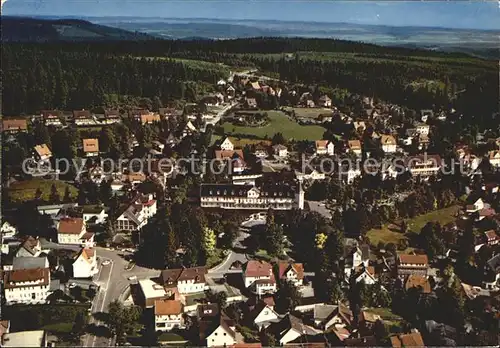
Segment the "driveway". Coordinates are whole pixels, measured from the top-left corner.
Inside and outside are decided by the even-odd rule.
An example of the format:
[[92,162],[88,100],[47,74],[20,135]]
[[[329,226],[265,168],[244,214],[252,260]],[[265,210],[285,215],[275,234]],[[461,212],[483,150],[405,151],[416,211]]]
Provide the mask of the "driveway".
[[325,202],[311,201],[304,201],[307,202],[311,211],[315,211],[322,215],[328,219],[332,219],[330,218],[332,217],[330,212],[327,208],[325,204]]

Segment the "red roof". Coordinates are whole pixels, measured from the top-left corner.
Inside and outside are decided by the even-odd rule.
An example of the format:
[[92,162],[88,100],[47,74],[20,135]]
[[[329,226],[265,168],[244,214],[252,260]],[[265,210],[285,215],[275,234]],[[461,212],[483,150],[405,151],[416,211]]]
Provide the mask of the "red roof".
[[287,272],[291,269],[295,270],[294,271],[297,275],[297,279],[303,279],[304,275],[304,271],[303,264],[301,263],[289,263],[285,261],[280,261],[279,264],[279,279],[285,279],[286,277],[286,272]]
[[251,260],[247,262],[245,269],[245,277],[271,276],[272,274],[272,265],[265,261],[264,261]]
[[428,265],[428,259],[427,255],[416,255],[404,254],[400,254],[399,257],[400,263],[409,264],[417,264]]
[[67,234],[80,234],[82,231],[84,226],[84,222],[82,218],[63,218],[62,220],[61,218],[58,228],[58,233]]

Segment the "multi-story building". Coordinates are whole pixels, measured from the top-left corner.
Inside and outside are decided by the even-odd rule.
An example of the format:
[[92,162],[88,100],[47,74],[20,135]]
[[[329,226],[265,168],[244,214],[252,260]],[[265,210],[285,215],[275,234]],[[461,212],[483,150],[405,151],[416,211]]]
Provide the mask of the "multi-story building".
[[250,260],[245,264],[243,272],[243,279],[245,287],[249,289],[258,295],[263,295],[267,293],[275,293],[277,288],[276,284],[276,280],[272,269],[272,265],[264,261]]
[[40,240],[31,236],[28,236],[21,244],[15,253],[15,257],[37,257],[41,254],[42,250]]
[[135,231],[139,230],[147,224],[150,218],[156,214],[157,210],[157,201],[154,199],[152,194],[147,195],[140,195],[136,196],[132,202],[119,216],[115,221],[115,225],[117,230],[126,231]]
[[67,244],[78,245],[86,247],[93,247],[95,243],[94,242],[94,234],[86,231],[86,222],[81,218],[66,217],[59,220],[57,230],[58,228],[58,242],[61,244]]
[[98,272],[97,260],[96,249],[90,248],[82,248],[82,249],[75,259],[72,266],[73,268],[73,278],[90,278]]
[[280,282],[285,281],[292,282],[296,286],[302,286],[304,277],[304,269],[302,263],[290,263],[286,261],[280,261],[278,264],[278,274]]
[[183,306],[180,300],[156,300],[154,303],[155,327],[155,331],[170,331],[174,329],[180,329],[184,328],[183,311]]
[[99,142],[97,138],[89,139],[91,138],[87,139],[83,139],[83,151],[86,157],[91,157],[100,155],[99,154]]
[[212,184],[202,184],[200,191],[201,206],[207,208],[238,209],[243,209],[266,210],[270,208],[277,210],[290,210],[294,208],[304,209],[304,194],[301,185],[291,185],[284,183],[283,184],[254,186],[250,185]]
[[21,119],[7,118],[9,119],[4,118],[2,121],[2,131],[8,133],[15,134],[13,133],[26,132],[27,130],[27,119]]
[[97,124],[93,116],[89,110],[74,110],[73,113],[73,119],[76,125],[79,126],[83,126],[93,125]]
[[234,149],[234,144],[230,141],[229,137],[226,137],[222,143],[221,142],[220,148],[221,150],[226,151],[233,151]]
[[48,126],[60,126],[62,125],[61,118],[62,115],[60,111],[52,110],[43,110],[41,113],[41,118],[42,116],[45,125]]
[[421,255],[399,254],[397,262],[397,271],[399,276],[414,275],[418,275],[427,276],[429,265],[428,259],[427,255]]
[[170,288],[177,287],[179,294],[188,294],[206,291],[207,287],[205,276],[207,272],[206,267],[192,267],[194,268],[174,269],[169,269],[161,271],[159,282],[166,288]]
[[437,174],[441,168],[441,159],[439,155],[428,155],[424,154],[426,155],[421,155],[409,157],[406,161],[406,165],[412,176],[419,176],[424,179]]
[[38,268],[36,269],[27,269],[6,271],[4,272],[3,283],[5,298],[7,304],[20,303],[31,304],[44,303],[50,291],[50,272],[49,268]]

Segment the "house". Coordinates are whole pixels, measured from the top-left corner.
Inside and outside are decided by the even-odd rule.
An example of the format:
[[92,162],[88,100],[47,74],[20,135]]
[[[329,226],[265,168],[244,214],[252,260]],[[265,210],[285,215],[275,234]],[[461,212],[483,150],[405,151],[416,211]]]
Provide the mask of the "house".
[[156,122],[160,122],[161,121],[160,114],[156,113],[149,113],[145,114],[140,114],[140,119],[141,123],[143,126],[147,124],[152,124]]
[[425,155],[409,156],[406,160],[406,165],[412,176],[419,176],[423,179],[426,179],[432,176],[437,174],[441,168],[442,161],[440,155],[431,155],[423,154]]
[[96,122],[93,117],[89,110],[74,110],[73,113],[73,119],[76,125],[79,126],[93,125],[97,123]]
[[407,291],[412,288],[420,288],[422,292],[422,293],[427,294],[431,293],[432,291],[430,283],[427,277],[425,276],[420,275],[416,274],[410,274],[407,279],[405,285],[405,290]]
[[40,161],[44,161],[48,160],[52,157],[52,153],[48,146],[45,144],[39,144],[41,145],[36,145],[34,148],[34,156],[36,160]]
[[61,121],[61,117],[62,115],[60,111],[50,110],[45,110],[41,112],[41,117],[43,118],[45,126],[60,126],[62,125]]
[[488,151],[488,157],[490,164],[494,167],[499,168],[500,166],[500,151],[498,150]]
[[396,152],[397,144],[396,140],[395,139],[392,135],[381,135],[380,141],[381,143],[382,149],[384,152],[385,153],[392,153]]
[[41,253],[42,252],[40,240],[31,236],[28,236],[21,244],[15,254],[15,257],[38,257]]
[[258,107],[257,102],[255,98],[245,98],[245,106],[249,109],[257,109]]
[[352,271],[357,269],[361,267],[364,268],[368,268],[369,265],[370,253],[369,245],[365,244],[360,246],[356,245],[353,249],[353,247],[347,244],[344,248],[344,253],[343,257],[344,261],[344,271],[346,279],[349,279]]
[[197,130],[195,126],[193,125],[191,121],[188,121],[183,128],[182,133],[182,137],[186,137],[187,136],[192,135],[197,132]]
[[320,97],[318,102],[318,106],[322,107],[326,107],[328,108],[332,106],[332,100],[326,95],[324,95]]
[[50,285],[50,272],[49,268],[38,268],[36,269],[28,269],[4,271],[3,279],[4,297],[7,304],[20,303],[29,304],[44,303],[49,293]]
[[321,180],[325,180],[326,176],[326,174],[315,169],[311,169],[310,167],[306,167],[304,173],[297,171],[295,173],[298,180],[301,181],[307,180],[312,181]]
[[229,99],[231,99],[235,97],[236,89],[232,86],[231,85],[226,88],[226,92]]
[[201,344],[207,347],[227,347],[235,345],[237,343],[236,336],[236,330],[234,322],[223,313],[222,313],[209,320],[201,320],[198,325],[199,327],[200,340]]
[[281,345],[284,345],[296,340],[298,338],[304,336],[311,335],[311,336],[320,334],[321,332],[309,326],[304,324],[300,319],[293,315],[287,314],[280,322],[272,324],[269,328],[270,331],[273,332]]
[[334,154],[334,146],[333,142],[326,140],[319,140],[315,141],[315,151],[316,155],[330,155],[330,156]]
[[76,256],[72,265],[73,269],[73,278],[90,278],[99,272],[98,271],[96,249],[90,248],[82,248],[79,254]]
[[363,121],[355,121],[352,123],[355,131],[356,132],[360,134],[363,134],[367,127],[365,122]]
[[109,124],[113,124],[119,122],[120,122],[120,114],[119,110],[113,109],[108,109],[106,110],[105,111],[105,118],[104,123]]
[[21,132],[26,132],[28,128],[27,123],[27,119],[23,119],[3,118],[2,121],[2,131],[6,133],[10,133],[13,134]]
[[274,309],[274,307],[267,304],[263,301],[260,301],[250,313],[250,318],[251,316],[253,322],[259,331],[266,328],[272,324],[280,321],[281,317]]
[[58,229],[58,243],[63,244],[79,245],[87,247],[93,247],[95,243],[94,242],[94,233],[87,232],[86,228],[86,224],[83,218],[66,217],[61,219],[58,224],[57,231]]
[[278,277],[280,281],[285,281],[292,282],[295,286],[299,286],[303,285],[304,273],[303,263],[291,263],[284,261],[280,261],[278,264]]
[[226,81],[224,79],[220,79],[217,83],[218,86],[224,86],[226,85]]
[[356,284],[362,281],[367,285],[372,285],[376,283],[377,281],[375,273],[375,269],[372,265],[367,267],[361,266],[354,270],[353,276],[355,280]]
[[268,148],[266,145],[262,144],[257,144],[255,147],[254,155],[258,158],[264,158],[268,157],[269,153],[268,152]]
[[2,235],[3,238],[10,238],[14,237],[17,233],[17,228],[12,225],[7,221],[4,221],[0,229],[0,231]]
[[496,232],[495,230],[489,230],[484,232],[486,243],[491,246],[493,245],[497,245],[499,243],[500,239],[500,238]]
[[203,292],[208,289],[205,278],[207,271],[206,267],[191,267],[193,268],[173,269],[169,269],[161,271],[159,282],[166,288],[170,288],[177,287],[179,294],[187,294]]
[[129,205],[124,205],[125,209],[121,213],[115,221],[116,229],[120,231],[138,231],[148,223],[149,219],[155,215],[157,211],[157,201],[153,198],[153,194],[147,195],[137,195]]
[[47,338],[47,333],[43,330],[33,330],[31,331],[10,332],[4,334],[1,339],[1,346],[4,347],[49,347],[51,346]]
[[427,255],[398,254],[398,258],[397,267],[397,272],[399,276],[403,276],[415,274],[416,275],[427,276],[429,265],[428,259]]
[[357,156],[361,156],[362,152],[362,149],[360,140],[349,140],[348,143],[347,148],[347,152],[352,152]]
[[340,302],[338,302],[337,305],[315,305],[313,314],[314,322],[315,327],[322,330],[327,331],[334,326],[336,328],[341,327],[349,327],[353,321],[354,317],[352,311],[346,306]]
[[377,314],[364,310],[362,310],[359,317],[360,326],[368,330],[372,330],[375,324],[378,320],[382,320],[381,316]]
[[151,279],[143,279],[138,281],[140,290],[139,295],[140,303],[146,308],[151,308],[155,306],[155,301],[160,300],[170,299],[179,300],[180,296],[176,288],[165,289],[163,285]]
[[287,157],[288,155],[288,151],[287,147],[281,144],[277,144],[277,145],[272,146],[274,155],[280,157]]
[[402,334],[390,337],[391,344],[393,348],[406,347],[425,347],[422,337],[420,333],[414,329],[415,331],[412,332],[407,334]]
[[99,154],[99,142],[97,138],[89,139],[91,138],[87,139],[83,139],[83,151],[86,157],[91,157],[98,156]]
[[174,329],[180,329],[184,328],[183,310],[183,306],[180,300],[156,300],[154,303],[155,329],[155,331],[170,331]]
[[485,204],[483,200],[480,198],[479,198],[471,205],[466,205],[466,212],[468,213],[472,213],[477,212],[485,208]]
[[265,261],[249,260],[244,266],[243,275],[243,279],[245,287],[258,295],[263,295],[267,293],[273,293],[277,291],[276,282],[274,274],[273,275],[272,265]]
[[222,143],[221,142],[220,149],[223,151],[233,151],[234,149],[234,145],[229,138],[230,137],[226,137]]
[[424,123],[417,123],[415,128],[416,132],[417,132],[421,135],[429,135],[430,126]]
[[82,217],[86,224],[104,224],[108,218],[108,214],[107,214],[105,209],[104,206],[96,205],[87,205],[82,207]]

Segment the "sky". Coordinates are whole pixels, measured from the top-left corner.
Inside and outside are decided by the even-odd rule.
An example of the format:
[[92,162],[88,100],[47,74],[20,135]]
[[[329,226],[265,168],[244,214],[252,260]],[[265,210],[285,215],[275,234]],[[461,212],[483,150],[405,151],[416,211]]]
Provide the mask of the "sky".
[[128,16],[178,18],[202,18],[247,20],[251,19],[297,21],[334,22],[344,22],[358,24],[376,24],[394,26],[424,26],[475,29],[500,29],[500,5],[499,1],[463,0],[437,1],[377,1],[297,0],[127,0],[6,0],[2,0],[2,15],[43,15],[85,17]]

